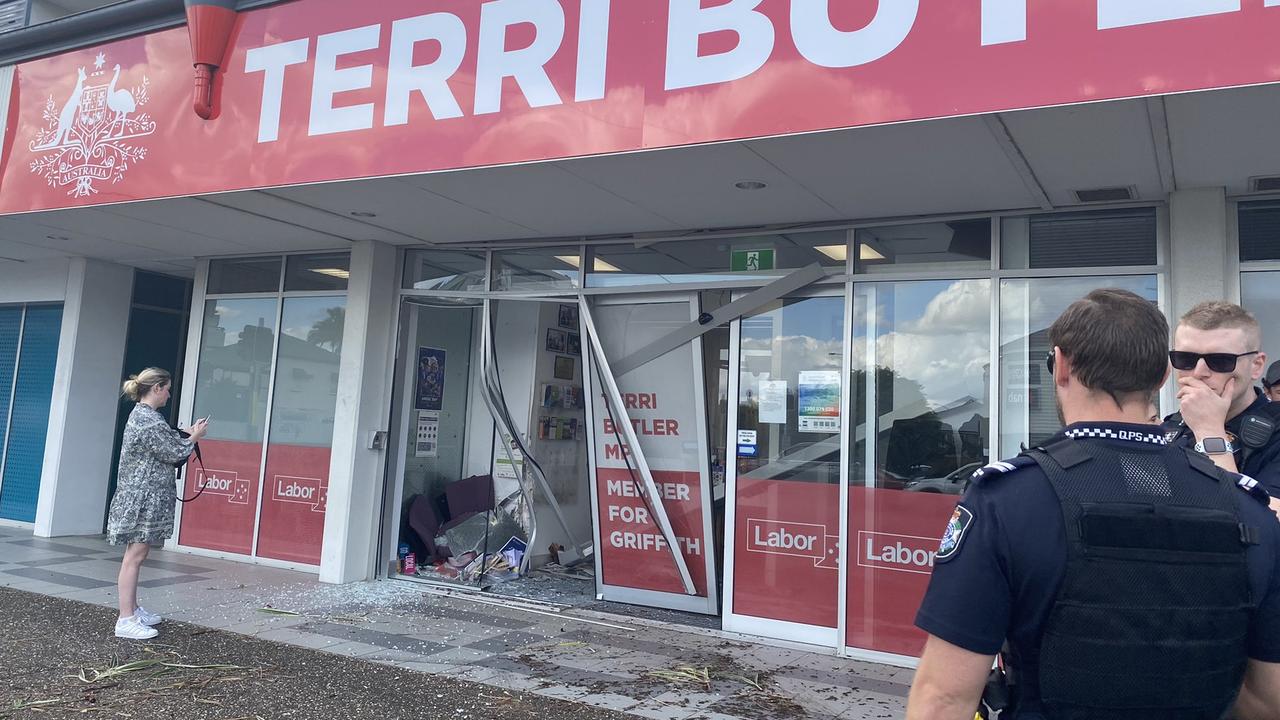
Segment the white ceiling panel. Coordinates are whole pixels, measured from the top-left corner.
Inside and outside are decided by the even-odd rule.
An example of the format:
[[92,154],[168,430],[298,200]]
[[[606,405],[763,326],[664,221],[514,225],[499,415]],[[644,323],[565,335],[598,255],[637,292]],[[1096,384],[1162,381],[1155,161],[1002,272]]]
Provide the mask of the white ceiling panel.
[[29,261],[64,257],[67,255],[54,249],[25,244],[8,238],[7,228],[0,224],[0,262]]
[[336,243],[343,241],[375,240],[394,244],[406,241],[399,234],[347,215],[301,203],[270,190],[266,191],[246,191],[203,197],[203,201],[261,217],[282,221],[327,236]]
[[1163,195],[1145,100],[1131,100],[1009,113],[1000,115],[1054,206],[1074,205],[1077,201],[1072,192],[1076,190],[1134,185],[1140,199],[1161,199]]
[[619,196],[571,173],[558,164],[545,163],[405,177],[403,181],[477,210],[531,229],[543,236],[579,235],[599,235],[646,231],[672,231],[682,229],[676,223],[656,212],[645,209],[630,198]]
[[[742,143],[684,147],[675,149],[564,161],[560,165],[569,172],[684,228],[748,226],[799,220],[829,220],[839,218],[841,213]],[[740,190],[733,185],[740,180],[754,180],[766,183],[764,190]]]
[[1280,85],[1254,87],[1170,96],[1166,100],[1175,173],[1180,188],[1225,187],[1230,195],[1249,191],[1248,182],[1250,177],[1280,175],[1280,149],[1277,145],[1277,128],[1280,124]]
[[139,219],[114,211],[117,205],[100,208],[84,208],[42,213],[26,216],[34,229],[31,233],[36,242],[44,243],[48,235],[63,236],[75,234],[105,242],[115,242],[146,249],[148,256],[173,256],[246,252],[246,248],[243,244],[200,234],[189,229],[180,230]]
[[377,179],[274,189],[269,193],[343,215],[358,212],[374,213],[375,217],[361,220],[395,233],[395,243],[475,241],[536,236],[542,234],[531,228],[516,224],[444,197],[423,190],[398,178]]
[[[179,235],[187,234],[218,239],[241,247],[243,252],[260,252],[268,250],[295,250],[349,247],[350,242],[282,221],[226,208],[194,198],[174,198],[161,201],[114,205],[104,211],[152,223]],[[193,255],[207,254],[196,244]]]
[[751,141],[750,147],[839,210],[840,217],[852,219],[978,211],[1032,206],[1036,204],[981,118],[962,118],[950,120],[914,123]]
[[56,218],[53,212],[0,218],[0,236],[10,241],[12,245],[29,247],[41,257],[61,257],[80,256],[120,262],[156,257],[161,254],[154,249],[132,243],[119,241],[51,224]]

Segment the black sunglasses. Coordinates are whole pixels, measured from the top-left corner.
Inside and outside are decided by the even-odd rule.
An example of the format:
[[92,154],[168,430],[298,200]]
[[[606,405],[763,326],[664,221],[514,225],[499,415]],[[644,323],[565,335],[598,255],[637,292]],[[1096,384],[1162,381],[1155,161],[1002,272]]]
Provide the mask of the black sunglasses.
[[1210,353],[1204,354],[1182,351],[1169,351],[1170,364],[1177,370],[1186,371],[1193,371],[1202,358],[1209,370],[1218,373],[1229,373],[1235,371],[1239,358],[1257,354],[1261,351],[1251,351],[1237,354],[1227,353]]
[[1045,359],[1046,366],[1050,375],[1054,374],[1055,360],[1055,354],[1054,349],[1050,349]]

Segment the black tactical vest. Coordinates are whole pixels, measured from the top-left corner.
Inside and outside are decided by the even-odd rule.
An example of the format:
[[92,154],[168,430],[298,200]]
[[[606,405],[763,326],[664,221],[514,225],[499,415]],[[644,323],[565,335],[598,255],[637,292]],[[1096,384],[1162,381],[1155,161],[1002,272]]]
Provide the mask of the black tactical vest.
[[1187,450],[1156,446],[1117,450],[1103,443],[1066,440],[1029,452],[1047,475],[1062,507],[1068,550],[1065,578],[1042,634],[1037,682],[1044,713],[1054,720],[1219,720],[1233,703],[1245,673],[1250,612],[1253,605],[1245,554],[1246,545],[1257,542],[1256,531],[1241,523],[1233,479],[1202,456]]

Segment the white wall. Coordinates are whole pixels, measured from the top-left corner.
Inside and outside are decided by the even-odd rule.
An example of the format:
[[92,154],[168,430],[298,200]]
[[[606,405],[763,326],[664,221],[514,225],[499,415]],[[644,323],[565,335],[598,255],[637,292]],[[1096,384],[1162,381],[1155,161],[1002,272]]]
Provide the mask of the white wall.
[[44,537],[101,533],[106,501],[133,285],[133,268],[77,257],[70,262],[38,504],[34,534]]
[[387,431],[391,392],[390,376],[396,325],[396,248],[373,241],[360,241],[353,246],[329,476],[328,505],[325,520],[319,580],[338,584],[373,578],[385,467],[385,451],[369,449],[369,435],[375,431]]
[[1168,311],[1171,326],[1176,325],[1178,318],[1196,304],[1203,301],[1228,299],[1228,290],[1235,285],[1228,282],[1228,270],[1235,268],[1235,263],[1229,255],[1227,205],[1224,188],[1218,187],[1175,191],[1170,194],[1170,301]]
[[53,260],[18,262],[0,260],[0,304],[15,303],[62,302],[67,296],[68,275],[71,262],[71,258],[61,258]]

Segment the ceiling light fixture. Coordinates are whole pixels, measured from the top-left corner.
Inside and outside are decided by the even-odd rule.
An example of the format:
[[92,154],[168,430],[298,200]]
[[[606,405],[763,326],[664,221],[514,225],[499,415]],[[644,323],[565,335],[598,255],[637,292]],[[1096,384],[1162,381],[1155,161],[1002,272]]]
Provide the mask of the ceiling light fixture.
[[767,188],[767,183],[756,180],[742,180],[734,183],[734,187],[741,190],[761,190]]
[[349,279],[350,272],[348,269],[334,268],[318,268],[314,269],[311,269],[310,272],[341,279]]
[[863,244],[859,246],[859,259],[862,261],[876,261],[885,259],[884,255],[869,245]]
[[847,245],[841,244],[837,245],[815,246],[815,250],[838,262],[845,262],[847,259]]
[[352,217],[365,218],[372,218],[377,216],[376,213],[369,212],[363,211],[353,211],[349,213]]
[[[594,272],[621,272],[621,269],[597,257],[593,261],[592,267]],[[576,269],[580,268],[580,258],[576,255],[559,255],[555,258]]]

